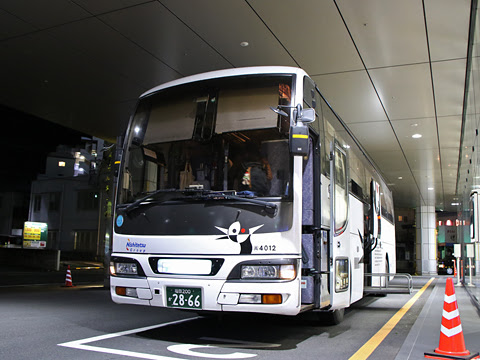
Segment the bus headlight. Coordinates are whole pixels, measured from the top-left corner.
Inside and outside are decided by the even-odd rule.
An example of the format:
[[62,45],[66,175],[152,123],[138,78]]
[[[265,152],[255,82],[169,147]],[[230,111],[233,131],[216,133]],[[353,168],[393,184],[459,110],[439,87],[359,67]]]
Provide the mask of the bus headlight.
[[268,279],[289,280],[293,280],[296,276],[296,272],[294,264],[287,264],[283,265],[243,265],[241,268],[241,279]]
[[138,275],[138,268],[136,263],[129,263],[115,262],[111,262],[110,265],[110,271],[112,275]]
[[110,274],[113,276],[136,277],[145,277],[145,273],[140,264],[138,260],[132,258],[120,257],[115,256],[111,258],[110,265]]

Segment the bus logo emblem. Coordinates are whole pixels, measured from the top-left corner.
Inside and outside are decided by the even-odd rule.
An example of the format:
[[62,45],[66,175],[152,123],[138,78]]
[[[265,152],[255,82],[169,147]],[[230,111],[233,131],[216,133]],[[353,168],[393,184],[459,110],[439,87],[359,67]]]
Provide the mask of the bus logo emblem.
[[248,234],[246,229],[242,227],[239,221],[234,221],[236,222],[232,223],[228,229],[223,228],[216,226],[215,227],[226,235],[216,239],[218,240],[225,239],[229,239],[234,242],[240,244],[240,255],[247,254],[251,254],[252,252],[251,235],[263,226],[264,224],[248,229]]

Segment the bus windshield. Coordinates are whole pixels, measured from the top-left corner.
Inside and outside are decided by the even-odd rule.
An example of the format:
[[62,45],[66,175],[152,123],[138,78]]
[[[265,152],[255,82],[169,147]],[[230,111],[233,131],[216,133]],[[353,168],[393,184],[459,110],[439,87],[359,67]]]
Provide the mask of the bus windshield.
[[204,193],[226,192],[236,197],[291,199],[292,168],[288,144],[289,118],[273,112],[269,107],[291,106],[292,75],[259,76],[221,78],[179,85],[164,89],[140,99],[136,112],[130,123],[124,149],[120,184],[117,205],[130,204],[140,201],[150,194],[167,193],[171,199],[174,192],[197,191]]

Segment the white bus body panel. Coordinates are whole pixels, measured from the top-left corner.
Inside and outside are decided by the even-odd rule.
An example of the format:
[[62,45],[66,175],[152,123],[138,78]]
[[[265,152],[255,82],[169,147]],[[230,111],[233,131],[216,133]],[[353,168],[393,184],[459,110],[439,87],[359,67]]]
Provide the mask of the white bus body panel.
[[364,233],[364,204],[359,200],[353,196],[350,195],[349,205],[350,203],[350,214],[349,218],[350,224],[350,252],[351,266],[350,264],[351,272],[351,280],[350,284],[351,288],[351,304],[359,300],[363,297],[364,277],[364,262],[362,260],[364,254],[362,242],[359,235]]

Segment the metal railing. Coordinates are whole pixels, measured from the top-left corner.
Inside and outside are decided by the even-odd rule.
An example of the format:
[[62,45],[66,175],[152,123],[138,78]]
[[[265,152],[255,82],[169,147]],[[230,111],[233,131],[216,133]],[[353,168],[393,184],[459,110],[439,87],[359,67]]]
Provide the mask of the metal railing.
[[[411,275],[407,273],[364,273],[365,278],[369,277],[373,279],[375,278],[379,278],[378,285],[364,286],[364,293],[369,294],[411,294],[413,287],[413,279]],[[401,281],[400,283],[396,282],[397,278],[400,278],[406,282]],[[395,278],[392,281],[391,278]]]

